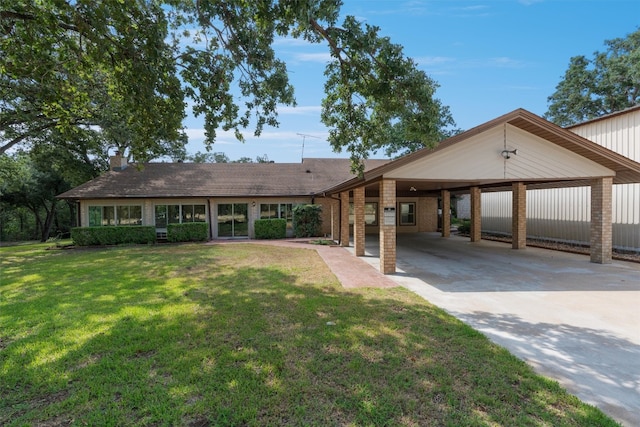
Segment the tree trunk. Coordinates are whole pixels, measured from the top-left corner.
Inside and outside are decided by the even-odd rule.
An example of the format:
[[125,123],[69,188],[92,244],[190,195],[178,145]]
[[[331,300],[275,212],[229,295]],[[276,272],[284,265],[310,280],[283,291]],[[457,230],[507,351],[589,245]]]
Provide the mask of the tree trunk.
[[40,215],[37,207],[32,207],[32,211],[34,214],[36,222],[35,226],[35,230],[34,234],[31,238],[35,238],[40,234],[40,230],[42,230],[42,223]]
[[42,233],[41,242],[46,242],[50,236],[50,232],[56,212],[57,203],[54,201],[52,204],[51,209],[47,209],[45,205],[47,213],[45,220],[42,227]]

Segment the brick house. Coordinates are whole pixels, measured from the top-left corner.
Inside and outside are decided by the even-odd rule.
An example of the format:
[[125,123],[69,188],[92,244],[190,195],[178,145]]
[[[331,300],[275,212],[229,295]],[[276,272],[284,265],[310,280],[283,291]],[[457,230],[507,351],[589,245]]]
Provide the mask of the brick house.
[[[352,241],[357,255],[364,255],[365,235],[379,235],[381,272],[395,272],[396,260],[396,233],[433,232],[438,230],[438,206],[449,206],[451,194],[469,193],[471,200],[471,242],[480,240],[482,211],[481,194],[488,191],[509,190],[513,203],[511,227],[514,249],[526,247],[526,222],[527,188],[568,188],[587,184],[591,189],[591,261],[603,263],[611,261],[611,196],[613,184],[640,183],[640,164],[567,130],[561,128],[525,110],[518,109],[442,142],[435,149],[424,149],[395,160],[367,160],[363,176],[357,177],[350,173],[348,159],[305,159],[300,163],[214,164],[164,163],[129,165],[119,156],[114,156],[108,173],[58,196],[79,203],[79,225],[84,226],[133,225],[154,225],[159,236],[166,231],[167,223],[197,221],[208,222],[210,239],[254,237],[253,222],[259,218],[285,217],[291,224],[293,205],[315,203],[323,206],[323,234],[347,246]],[[441,219],[441,233],[446,238],[450,231],[450,217],[444,214]]]

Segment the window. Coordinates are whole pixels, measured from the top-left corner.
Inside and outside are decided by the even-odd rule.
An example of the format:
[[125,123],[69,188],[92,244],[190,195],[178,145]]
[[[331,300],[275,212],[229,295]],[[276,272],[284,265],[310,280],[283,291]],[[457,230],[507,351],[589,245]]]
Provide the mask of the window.
[[403,226],[416,225],[415,210],[415,203],[400,203],[400,225]]
[[261,204],[260,207],[260,219],[269,219],[278,218],[278,204]]
[[181,221],[182,223],[191,222],[206,222],[205,205],[181,205],[181,212],[182,210]]
[[294,205],[289,203],[290,204],[260,204],[260,219],[267,219],[282,218],[287,220],[287,228],[292,230],[293,224],[293,209]]
[[206,212],[205,205],[155,205],[155,224],[156,228],[166,228],[168,224],[173,224],[193,222],[206,222]]
[[125,226],[142,224],[142,207],[138,205],[120,205],[118,206],[89,206],[89,226],[111,226],[118,225]]
[[142,225],[142,211],[141,206],[116,206],[117,220],[117,225],[123,226],[136,225]]
[[[373,226],[378,225],[377,210],[378,212],[378,203],[374,202],[366,202],[364,206],[365,225]],[[349,208],[349,224],[353,226],[355,216],[354,211],[354,207],[353,203],[350,203]]]

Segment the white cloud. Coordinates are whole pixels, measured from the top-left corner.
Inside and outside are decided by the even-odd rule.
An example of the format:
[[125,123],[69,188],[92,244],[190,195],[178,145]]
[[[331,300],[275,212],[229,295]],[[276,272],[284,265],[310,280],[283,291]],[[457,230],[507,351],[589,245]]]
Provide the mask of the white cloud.
[[281,115],[315,115],[321,113],[321,106],[299,106],[295,107],[287,106],[278,106],[278,113]]
[[331,56],[329,52],[324,52],[314,53],[305,52],[301,53],[294,53],[293,56],[295,60],[302,62],[311,62],[326,63],[331,61]]
[[301,46],[304,47],[309,46],[313,46],[314,44],[308,41],[301,38],[285,37],[274,38],[273,46],[284,46],[297,47]]
[[489,8],[489,6],[487,5],[474,5],[470,6],[458,7],[453,8],[453,10],[467,12],[473,12],[485,10]]
[[519,0],[519,3],[525,5],[525,6],[529,6],[535,4],[543,2],[545,0]]
[[490,66],[502,68],[519,68],[525,65],[523,61],[507,57],[495,57],[493,58],[489,58],[486,62],[486,66]]
[[413,59],[418,65],[423,66],[435,66],[455,62],[455,58],[449,57],[419,57]]

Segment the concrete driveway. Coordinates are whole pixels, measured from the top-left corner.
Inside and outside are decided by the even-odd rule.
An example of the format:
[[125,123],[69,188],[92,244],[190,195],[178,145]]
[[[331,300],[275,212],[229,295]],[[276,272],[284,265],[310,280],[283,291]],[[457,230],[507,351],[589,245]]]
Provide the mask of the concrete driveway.
[[[387,276],[475,328],[531,365],[538,373],[554,379],[585,402],[595,405],[624,425],[640,427],[640,264],[619,261],[606,265],[589,263],[589,256],[571,254],[535,248],[514,251],[508,244],[486,241],[470,243],[468,239],[455,236],[444,238],[434,232],[397,236],[397,274]],[[365,261],[379,269],[379,254],[377,236],[367,236]]]

